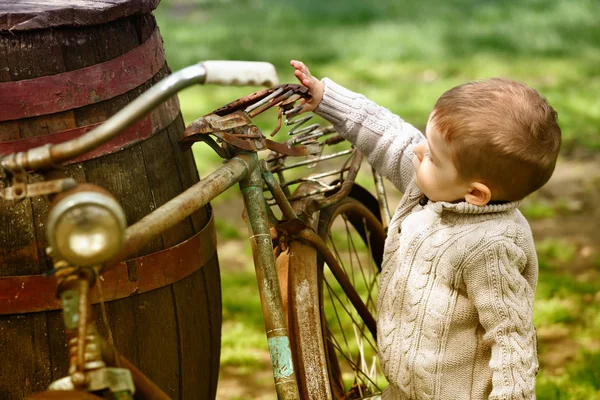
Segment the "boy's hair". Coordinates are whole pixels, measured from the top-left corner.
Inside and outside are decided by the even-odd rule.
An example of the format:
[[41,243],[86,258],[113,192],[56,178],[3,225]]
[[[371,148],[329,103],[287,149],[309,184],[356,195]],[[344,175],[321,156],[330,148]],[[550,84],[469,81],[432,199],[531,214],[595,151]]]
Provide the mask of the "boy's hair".
[[449,144],[455,166],[463,179],[478,180],[490,187],[492,194],[492,200],[512,201],[521,199],[543,186],[550,179],[555,166],[561,142],[561,132],[557,122],[557,114],[544,97],[535,90],[521,83],[506,79],[495,78],[460,85],[444,93],[438,100],[431,115],[431,119],[440,134]]

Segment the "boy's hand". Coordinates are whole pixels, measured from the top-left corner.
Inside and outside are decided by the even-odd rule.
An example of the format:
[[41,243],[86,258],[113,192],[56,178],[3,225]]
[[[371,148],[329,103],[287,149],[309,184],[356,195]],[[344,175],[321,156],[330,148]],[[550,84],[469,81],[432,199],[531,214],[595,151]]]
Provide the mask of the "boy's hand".
[[324,84],[319,80],[313,76],[311,74],[308,68],[304,63],[293,59],[290,63],[295,69],[294,74],[301,84],[307,87],[312,97],[312,100],[306,102],[302,112],[313,111],[318,107],[323,97],[324,89]]

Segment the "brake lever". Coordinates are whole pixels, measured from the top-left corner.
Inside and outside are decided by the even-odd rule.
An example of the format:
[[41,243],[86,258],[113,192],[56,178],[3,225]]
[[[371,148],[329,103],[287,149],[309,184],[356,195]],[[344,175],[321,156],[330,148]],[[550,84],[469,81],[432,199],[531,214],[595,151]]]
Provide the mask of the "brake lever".
[[[0,157],[0,195],[0,199],[7,201],[18,202],[28,198],[56,194],[74,187],[78,184],[73,178],[62,178],[39,182],[32,183],[28,183],[28,174],[20,165],[16,160],[23,152],[16,155]],[[3,183],[7,182],[12,177],[10,186]]]

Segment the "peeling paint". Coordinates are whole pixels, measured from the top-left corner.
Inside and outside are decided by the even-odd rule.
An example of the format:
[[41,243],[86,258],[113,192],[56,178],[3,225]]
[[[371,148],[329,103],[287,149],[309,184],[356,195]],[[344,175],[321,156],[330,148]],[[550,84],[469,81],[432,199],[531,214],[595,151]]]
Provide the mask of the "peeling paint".
[[272,362],[274,376],[276,379],[287,378],[293,374],[293,367],[291,350],[289,340],[287,336],[279,336],[277,337],[272,337],[268,339],[268,345]]

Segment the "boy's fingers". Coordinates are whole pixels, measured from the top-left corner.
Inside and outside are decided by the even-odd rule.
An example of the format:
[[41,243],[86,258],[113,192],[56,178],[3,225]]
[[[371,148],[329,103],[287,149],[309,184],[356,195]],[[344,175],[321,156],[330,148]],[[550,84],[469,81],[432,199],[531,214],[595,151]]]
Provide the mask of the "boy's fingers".
[[295,69],[303,73],[308,76],[310,76],[310,72],[308,68],[303,62],[295,60],[292,60],[290,63]]
[[303,73],[297,70],[295,71],[295,75],[300,82],[302,84],[310,89],[313,85],[313,83],[311,77],[307,76]]

